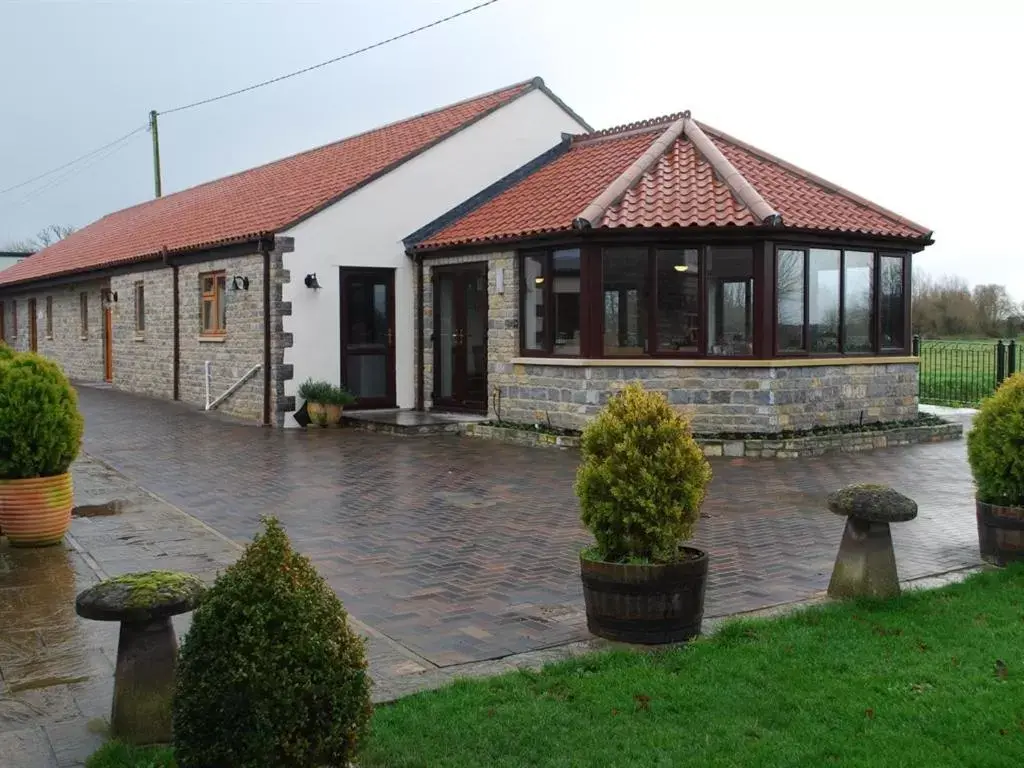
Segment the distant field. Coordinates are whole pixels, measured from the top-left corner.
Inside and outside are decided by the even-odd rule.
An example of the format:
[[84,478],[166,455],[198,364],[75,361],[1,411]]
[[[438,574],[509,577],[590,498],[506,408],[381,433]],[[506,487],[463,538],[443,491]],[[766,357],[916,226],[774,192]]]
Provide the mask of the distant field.
[[978,340],[921,340],[919,402],[957,407],[966,406],[977,406],[983,398],[993,393],[996,387],[997,373],[997,340],[993,339]]

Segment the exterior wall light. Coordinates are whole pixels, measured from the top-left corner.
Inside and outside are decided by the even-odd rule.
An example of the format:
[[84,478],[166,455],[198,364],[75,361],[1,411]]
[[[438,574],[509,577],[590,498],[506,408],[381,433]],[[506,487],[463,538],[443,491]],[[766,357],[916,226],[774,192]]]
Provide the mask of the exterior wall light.
[[111,289],[105,288],[101,290],[101,301],[108,303],[116,303],[118,300],[118,295],[116,291],[111,292]]
[[322,288],[317,279],[316,273],[306,274],[304,281],[306,287],[316,290]]
[[232,289],[236,291],[241,290],[247,291],[249,288],[249,278],[244,276],[234,276],[232,279]]

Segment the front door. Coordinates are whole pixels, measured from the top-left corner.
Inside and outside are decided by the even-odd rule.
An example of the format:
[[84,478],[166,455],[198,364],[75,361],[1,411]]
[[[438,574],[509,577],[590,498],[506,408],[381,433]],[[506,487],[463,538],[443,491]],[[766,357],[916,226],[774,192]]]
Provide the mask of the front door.
[[434,327],[435,373],[433,401],[435,407],[459,410],[487,412],[487,351],[488,305],[487,264],[482,262],[449,267],[440,267],[435,270],[434,294],[435,298]]
[[36,301],[34,298],[28,300],[29,332],[30,351],[37,352],[38,347],[37,328],[36,305]]
[[341,305],[341,382],[357,399],[354,408],[379,408],[396,407],[395,376],[394,269],[353,269],[343,268],[340,275]]
[[112,382],[113,376],[113,341],[112,318],[112,309],[108,306],[104,306],[103,311],[103,331],[104,353],[104,379],[108,382]]

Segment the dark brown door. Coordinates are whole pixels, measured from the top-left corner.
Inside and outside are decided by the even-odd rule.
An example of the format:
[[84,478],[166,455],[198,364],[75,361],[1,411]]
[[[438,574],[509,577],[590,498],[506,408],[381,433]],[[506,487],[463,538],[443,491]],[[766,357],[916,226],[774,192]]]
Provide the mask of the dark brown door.
[[439,268],[435,271],[434,295],[435,299],[435,327],[434,331],[435,371],[433,400],[434,408],[487,412],[487,358],[488,296],[486,263],[473,263],[455,267]]
[[394,269],[342,269],[340,278],[341,298],[341,381],[357,399],[355,408],[386,408],[396,406],[395,376]]
[[103,314],[104,369],[104,379],[108,382],[112,382],[113,376],[113,355],[112,332],[112,309],[109,307],[104,307]]
[[29,338],[30,350],[35,353],[38,349],[37,325],[36,308],[36,299],[29,299],[28,304],[29,328]]

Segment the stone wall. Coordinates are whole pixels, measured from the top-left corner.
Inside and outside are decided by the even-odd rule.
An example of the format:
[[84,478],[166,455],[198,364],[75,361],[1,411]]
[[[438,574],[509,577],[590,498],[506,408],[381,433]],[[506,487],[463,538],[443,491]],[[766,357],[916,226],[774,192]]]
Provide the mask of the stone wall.
[[[103,381],[104,370],[102,289],[117,293],[117,301],[110,304],[112,315],[113,386],[130,392],[168,399],[173,398],[173,267],[149,264],[103,281],[87,281],[41,291],[2,297],[8,342],[21,351],[29,348],[28,299],[36,298],[38,321],[38,351],[61,365],[72,380]],[[211,361],[210,398],[218,397],[250,369],[264,360],[263,255],[253,254],[179,265],[180,399],[201,409],[205,404],[205,361]],[[289,278],[281,257],[288,243],[271,254],[271,413],[279,426],[284,412],[291,409],[283,393],[283,381],[290,376],[290,367],[283,364],[283,353],[290,340],[282,327],[282,316],[291,310],[281,298],[281,284]],[[200,308],[201,302],[200,273],[223,270],[226,277],[226,334],[220,339],[201,338]],[[263,421],[263,373],[262,368],[216,409],[246,420]],[[145,329],[136,327],[136,285],[144,286]],[[83,338],[80,328],[80,293],[88,294],[88,329]],[[46,335],[46,297],[52,297],[53,335]],[[232,290],[233,277],[248,278],[248,290]],[[17,339],[13,333],[12,303],[17,304]]]
[[[31,299],[35,299],[37,331],[37,352],[59,362],[69,377],[78,380],[102,380],[104,372],[103,349],[103,312],[101,292],[107,286],[106,282],[97,280],[10,296],[0,297],[4,305],[4,328],[7,344],[21,351],[27,351],[30,346],[29,308]],[[81,296],[84,292],[87,304],[87,327],[82,329]],[[47,333],[47,297],[51,298],[52,334]],[[13,315],[17,311],[16,337]]]
[[[430,279],[433,268],[448,264],[487,261],[489,294],[488,385],[491,395],[490,417],[495,418],[496,389],[500,394],[500,418],[527,424],[548,421],[557,427],[580,428],[606,403],[610,395],[631,381],[642,381],[647,388],[665,393],[671,403],[691,416],[695,431],[711,433],[730,432],[772,432],[851,423],[909,420],[917,414],[917,364],[910,362],[809,365],[789,364],[784,362],[725,365],[720,361],[667,363],[663,360],[616,364],[580,365],[577,360],[513,362],[519,355],[518,302],[518,261],[511,251],[490,254],[453,257],[426,261],[424,294],[425,340],[423,353],[425,404],[429,409],[433,381],[433,298]],[[497,270],[503,271],[503,293],[497,293]]]

